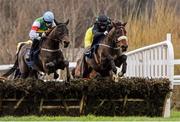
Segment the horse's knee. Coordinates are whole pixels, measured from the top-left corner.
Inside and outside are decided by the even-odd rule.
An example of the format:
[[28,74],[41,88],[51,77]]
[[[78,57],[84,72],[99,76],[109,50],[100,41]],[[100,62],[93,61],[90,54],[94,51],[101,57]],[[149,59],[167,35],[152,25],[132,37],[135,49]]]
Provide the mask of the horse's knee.
[[49,62],[45,64],[46,69],[48,73],[50,73],[54,72],[55,68],[55,66],[54,62]]
[[122,73],[126,73],[127,67],[127,62],[124,62],[122,66]]
[[115,67],[111,70],[116,74],[117,72],[117,68]]
[[64,66],[67,67],[69,66],[69,61],[64,61]]
[[52,62],[47,63],[45,64],[47,68],[51,68],[55,66],[56,65]]
[[24,79],[28,77],[28,73],[21,73],[21,78]]
[[59,75],[57,72],[54,72],[54,79],[56,79],[60,76]]
[[120,56],[120,57],[122,61],[126,61],[127,59],[127,55],[122,54],[124,55]]

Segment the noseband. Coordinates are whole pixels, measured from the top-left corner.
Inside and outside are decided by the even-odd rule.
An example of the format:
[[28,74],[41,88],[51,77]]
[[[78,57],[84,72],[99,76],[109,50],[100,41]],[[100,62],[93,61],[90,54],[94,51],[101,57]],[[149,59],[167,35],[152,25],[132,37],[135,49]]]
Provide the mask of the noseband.
[[[125,36],[124,27],[125,26],[121,26],[119,27],[122,31],[122,36],[119,36],[117,39],[113,40],[114,44],[116,45],[118,43],[122,40],[128,40],[127,36]],[[100,43],[96,45],[102,46],[113,49],[114,50],[118,50],[122,48],[120,47],[116,47],[105,44]]]
[[118,43],[122,40],[128,40],[127,36],[125,35],[124,26],[120,26],[119,28],[121,29],[122,35],[117,38],[117,40],[115,40],[115,43]]

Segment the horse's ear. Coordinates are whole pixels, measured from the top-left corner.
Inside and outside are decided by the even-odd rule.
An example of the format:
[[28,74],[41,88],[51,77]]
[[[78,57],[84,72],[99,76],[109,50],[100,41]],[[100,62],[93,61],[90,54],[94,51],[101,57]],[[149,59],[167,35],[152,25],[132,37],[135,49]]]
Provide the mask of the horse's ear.
[[64,23],[67,25],[68,25],[69,21],[69,19]]
[[116,24],[113,20],[112,24],[114,28],[116,25]]
[[54,21],[57,26],[58,25],[60,24],[55,18]]
[[122,24],[124,26],[128,23],[126,22]]

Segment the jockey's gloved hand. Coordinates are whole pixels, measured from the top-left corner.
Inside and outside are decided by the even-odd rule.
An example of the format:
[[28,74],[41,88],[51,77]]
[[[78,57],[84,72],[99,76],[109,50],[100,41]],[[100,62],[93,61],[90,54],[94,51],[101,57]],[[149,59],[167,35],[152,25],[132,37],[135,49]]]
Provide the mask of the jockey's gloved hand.
[[107,35],[108,33],[108,31],[106,31],[105,30],[104,35]]
[[45,37],[46,35],[46,33],[44,31],[41,36],[41,37]]
[[34,39],[39,40],[41,40],[41,36],[38,32],[36,35],[36,37],[34,37]]
[[35,39],[40,40],[41,40],[41,37],[40,36]]

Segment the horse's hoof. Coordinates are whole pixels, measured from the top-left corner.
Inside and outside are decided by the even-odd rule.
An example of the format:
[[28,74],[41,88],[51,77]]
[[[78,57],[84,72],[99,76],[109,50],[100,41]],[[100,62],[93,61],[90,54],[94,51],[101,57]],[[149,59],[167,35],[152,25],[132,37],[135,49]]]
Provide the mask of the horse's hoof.
[[114,68],[113,71],[116,75],[117,72],[117,68]]
[[59,74],[55,73],[54,74],[54,79],[57,79],[59,76]]
[[118,77],[114,74],[112,77],[112,81],[117,82],[118,82]]
[[69,66],[69,61],[64,61],[65,66]]
[[48,62],[50,63],[46,63],[46,67],[49,68],[54,67],[56,65],[52,62]]
[[123,77],[124,73],[120,72],[118,74],[119,77]]

